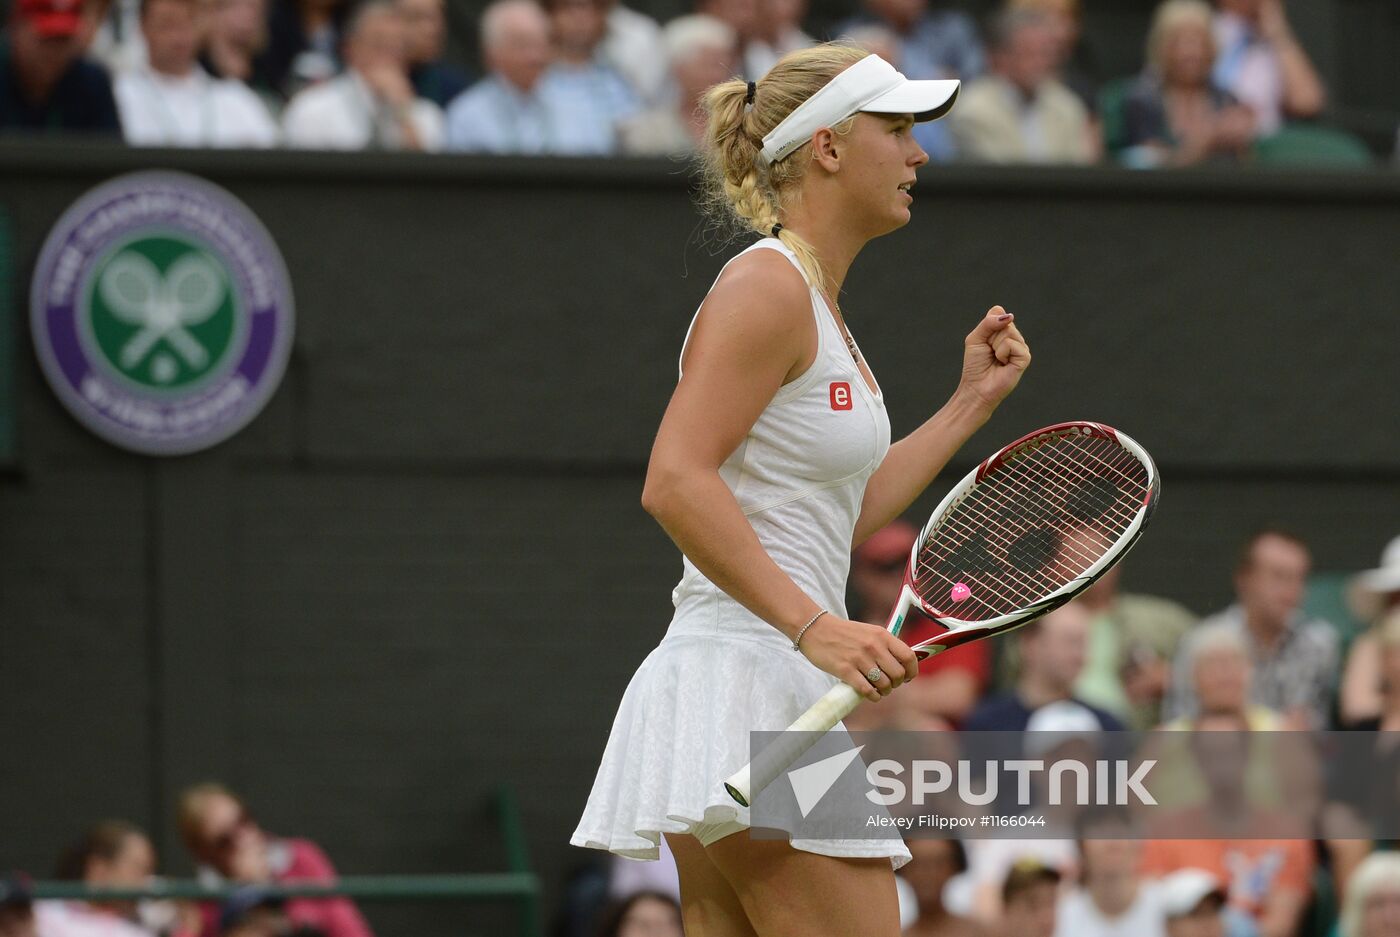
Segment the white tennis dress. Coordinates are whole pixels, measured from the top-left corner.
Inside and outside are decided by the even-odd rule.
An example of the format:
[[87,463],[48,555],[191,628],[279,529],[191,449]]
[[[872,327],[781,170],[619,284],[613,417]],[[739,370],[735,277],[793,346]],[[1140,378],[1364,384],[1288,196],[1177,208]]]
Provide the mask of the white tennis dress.
[[[672,593],[676,612],[664,638],[642,663],[622,698],[592,791],[571,843],[638,859],[656,859],[661,833],[690,833],[724,824],[748,826],[749,810],[734,803],[721,781],[749,761],[750,731],[782,731],[837,682],[793,649],[790,640],[714,585],[686,558],[683,577]],[[818,289],[809,289],[819,342],[814,362],[803,374],[780,388],[720,472],[769,555],[818,605],[842,617],[853,534],[867,481],[889,451],[890,428],[882,397],[868,387]],[[910,858],[900,839],[793,840],[794,847],[824,855],[891,858],[896,868]],[[777,249],[802,271],[796,257],[777,239],[767,238],[744,250]]]

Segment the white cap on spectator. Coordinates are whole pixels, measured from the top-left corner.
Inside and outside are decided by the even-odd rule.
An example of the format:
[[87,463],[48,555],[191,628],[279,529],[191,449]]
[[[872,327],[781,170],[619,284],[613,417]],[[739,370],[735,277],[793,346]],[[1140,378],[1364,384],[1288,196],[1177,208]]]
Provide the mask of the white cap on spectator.
[[662,31],[662,43],[669,63],[682,62],[703,51],[714,48],[733,49],[737,42],[737,34],[731,26],[716,17],[705,14],[691,14],[678,17],[667,23]]
[[960,88],[959,80],[910,80],[877,55],[872,54],[848,67],[796,108],[765,137],[760,158],[766,166],[781,160],[809,140],[817,130],[836,125],[859,112],[914,115],[916,121],[933,120],[946,114],[952,107]]
[[1082,704],[1067,700],[1045,704],[1032,713],[1026,727],[1024,746],[1027,757],[1038,757],[1075,738],[1084,739],[1096,745],[1102,727],[1097,716]]
[[1160,905],[1165,916],[1169,918],[1190,914],[1208,897],[1215,896],[1223,906],[1226,900],[1226,890],[1218,879],[1211,873],[1200,869],[1191,868],[1177,871],[1164,876],[1159,882]]
[[1379,567],[1359,574],[1352,578],[1347,591],[1353,611],[1360,618],[1368,622],[1382,611],[1382,596],[1392,592],[1400,591],[1400,535],[1388,542],[1381,555]]

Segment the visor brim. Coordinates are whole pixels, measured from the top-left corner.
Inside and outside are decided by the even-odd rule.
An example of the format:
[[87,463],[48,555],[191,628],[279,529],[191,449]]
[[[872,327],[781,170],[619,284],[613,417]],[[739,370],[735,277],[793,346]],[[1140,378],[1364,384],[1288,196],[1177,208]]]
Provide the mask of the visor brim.
[[952,108],[959,94],[961,82],[957,80],[907,80],[859,108],[864,112],[891,114],[912,114],[917,123],[937,119],[947,114]]

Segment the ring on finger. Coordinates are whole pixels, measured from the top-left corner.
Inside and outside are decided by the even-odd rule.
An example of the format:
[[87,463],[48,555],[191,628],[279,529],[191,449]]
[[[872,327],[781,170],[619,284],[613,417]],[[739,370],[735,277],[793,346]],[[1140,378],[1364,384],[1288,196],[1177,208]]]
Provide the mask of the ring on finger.
[[870,669],[865,675],[866,679],[872,684],[877,684],[881,678],[885,675],[882,669],[877,665]]

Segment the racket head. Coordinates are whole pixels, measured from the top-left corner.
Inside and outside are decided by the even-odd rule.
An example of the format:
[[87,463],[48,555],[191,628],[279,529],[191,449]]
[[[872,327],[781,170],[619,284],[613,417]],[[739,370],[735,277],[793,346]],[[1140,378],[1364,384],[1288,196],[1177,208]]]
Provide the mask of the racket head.
[[1100,422],[1074,421],[1047,426],[1021,437],[982,462],[953,488],[934,511],[911,550],[900,607],[913,607],[942,630],[926,637],[920,628],[907,629],[907,612],[900,615],[897,629],[921,658],[964,643],[1012,630],[1053,611],[1089,587],[1136,544],[1160,500],[1160,477],[1148,452],[1132,438]]

